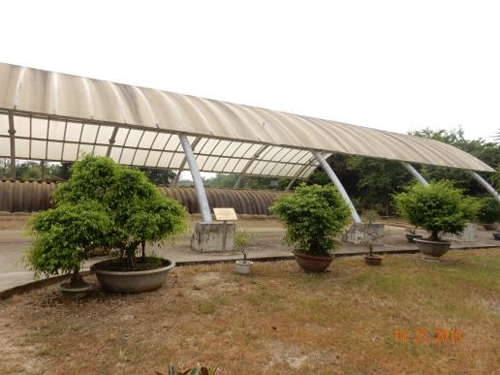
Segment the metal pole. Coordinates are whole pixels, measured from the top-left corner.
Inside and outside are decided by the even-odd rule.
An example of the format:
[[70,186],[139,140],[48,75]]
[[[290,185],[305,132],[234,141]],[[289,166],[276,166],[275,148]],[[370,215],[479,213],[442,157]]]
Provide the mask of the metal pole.
[[186,135],[184,134],[179,134],[180,141],[185,153],[185,156],[191,172],[198,201],[202,218],[202,222],[207,223],[211,223],[212,221],[210,210],[206,193],[198,166],[193,151]]
[[408,172],[414,176],[423,186],[427,186],[429,185],[428,183],[420,173],[410,164],[406,162],[401,162],[402,165],[406,168]]
[[340,181],[322,154],[316,151],[311,151],[316,158],[323,169],[327,174],[330,179],[338,189],[346,203],[347,203],[351,210],[351,214],[352,218],[355,223],[361,223],[361,220],[352,202]]
[[477,173],[473,171],[468,171],[469,174],[481,185],[500,203],[500,196],[496,189],[492,186],[483,178]]
[[270,146],[268,145],[263,145],[260,149],[256,151],[256,152],[248,162],[240,173],[238,178],[233,187],[233,189],[236,189],[240,187],[244,177],[246,173],[255,160]]
[[41,179],[42,181],[45,180],[45,161],[42,160],[41,163]]
[[[185,156],[180,165],[176,175],[171,185],[175,187],[178,183],[182,172],[186,163],[186,159]],[[194,152],[196,145],[200,142],[202,138],[201,137],[197,137],[191,146],[191,147]]]
[[16,177],[16,166],[15,162],[16,158],[15,145],[15,135],[16,131],[14,125],[14,120],[13,113],[9,112],[8,116],[9,120],[9,128],[8,132],[10,137],[11,158],[10,167],[10,177],[13,179],[17,178]]

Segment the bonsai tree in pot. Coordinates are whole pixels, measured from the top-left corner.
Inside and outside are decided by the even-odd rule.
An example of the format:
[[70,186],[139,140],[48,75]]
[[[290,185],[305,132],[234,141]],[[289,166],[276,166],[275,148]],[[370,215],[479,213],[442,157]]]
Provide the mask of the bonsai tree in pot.
[[241,252],[243,255],[243,259],[239,260],[235,262],[237,266],[237,272],[240,274],[244,274],[246,275],[251,273],[253,262],[248,260],[247,259],[247,250],[246,250],[250,240],[250,236],[246,231],[241,231],[235,233],[233,238],[235,250]]
[[344,229],[350,222],[350,209],[344,201],[336,188],[330,185],[323,186],[315,185],[307,186],[303,184],[296,188],[294,194],[280,196],[274,204],[270,207],[270,211],[277,216],[280,221],[286,227],[285,241],[296,248],[294,254],[299,265],[306,270],[316,272],[321,272],[327,269],[333,259],[333,252],[340,245],[339,237]]
[[147,178],[142,172],[119,165],[109,158],[87,156],[73,165],[69,181],[61,184],[54,194],[56,204],[66,203],[73,204],[83,200],[89,200],[99,202],[103,205],[111,222],[111,230],[105,235],[107,247],[118,251],[117,258],[94,264],[92,268],[96,273],[100,282],[105,289],[118,292],[137,292],[155,289],[161,286],[167,273],[175,264],[169,260],[156,257],[136,256],[139,246],[144,243],[155,243],[162,242],[187,230],[187,210],[175,200],[165,197]]
[[478,221],[483,225],[486,230],[496,230],[498,227],[498,222],[500,222],[500,205],[496,199],[492,197],[485,197],[480,200],[480,209],[478,215]]
[[384,238],[384,233],[378,234],[376,230],[372,226],[373,222],[377,219],[378,215],[376,211],[372,210],[367,210],[363,215],[367,223],[366,239],[361,242],[368,248],[369,252],[367,255],[364,255],[365,262],[369,265],[381,265],[383,257],[379,255],[375,255],[373,252],[373,244],[379,239]]
[[395,195],[394,199],[399,213],[413,225],[421,227],[430,233],[429,239],[414,239],[419,249],[430,258],[438,258],[443,255],[449,250],[450,242],[442,241],[440,237],[442,233],[458,234],[463,231],[469,221],[475,214],[477,207],[473,199],[464,197],[462,190],[455,188],[449,181],[440,181],[424,186],[417,183],[409,186],[402,193]]
[[61,285],[61,291],[76,296],[80,296],[86,293],[91,288],[83,279],[80,273],[81,263],[90,256],[92,251],[95,247],[102,246],[106,235],[111,229],[111,221],[104,208],[100,203],[93,201],[85,201],[75,204],[61,204],[53,208],[34,214],[30,219],[28,227],[32,240],[32,244],[25,256],[26,261],[37,277],[42,273],[48,276],[59,274],[71,274],[70,282]]

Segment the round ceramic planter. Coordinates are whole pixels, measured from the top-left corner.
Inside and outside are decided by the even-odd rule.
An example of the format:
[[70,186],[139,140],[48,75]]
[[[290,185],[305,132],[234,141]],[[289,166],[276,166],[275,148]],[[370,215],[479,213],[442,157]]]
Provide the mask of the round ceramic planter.
[[432,259],[439,259],[443,255],[450,249],[451,243],[443,241],[435,241],[423,240],[415,239],[418,248],[427,258]]
[[90,285],[86,285],[81,287],[75,288],[76,287],[71,287],[69,283],[63,283],[59,286],[63,295],[68,298],[73,299],[79,299],[85,297],[92,290],[92,286]]
[[246,275],[250,274],[252,269],[253,263],[252,261],[237,260],[235,263],[236,263],[237,267],[237,273],[244,275]]
[[484,229],[488,231],[493,231],[497,230],[499,225],[497,224],[499,223],[491,223],[489,224],[483,224]]
[[424,235],[412,233],[405,233],[405,236],[408,242],[411,243],[415,243],[415,239],[422,239]]
[[500,240],[500,232],[494,232],[493,235],[494,239],[496,240]]
[[294,252],[295,259],[301,268],[307,271],[312,272],[322,272],[326,270],[330,265],[334,258],[334,256],[315,256]]
[[376,255],[366,255],[365,254],[364,259],[367,265],[371,265],[380,266],[382,262],[383,258],[383,257]]
[[165,259],[169,264],[160,268],[143,271],[131,271],[127,272],[115,271],[111,271],[99,269],[99,264],[103,263],[108,261],[99,262],[93,265],[91,269],[96,275],[101,286],[107,291],[119,293],[135,293],[151,291],[160,288],[163,284],[169,271],[175,267],[175,262]]

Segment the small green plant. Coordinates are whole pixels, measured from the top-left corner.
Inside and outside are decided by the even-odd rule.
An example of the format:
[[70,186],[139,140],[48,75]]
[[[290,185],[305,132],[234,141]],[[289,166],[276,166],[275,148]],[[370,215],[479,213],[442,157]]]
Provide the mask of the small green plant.
[[477,201],[472,198],[464,197],[462,190],[455,188],[449,181],[440,181],[425,186],[416,183],[408,187],[401,193],[394,196],[398,212],[413,225],[421,227],[431,233],[429,239],[432,241],[439,241],[441,233],[446,233],[457,234],[463,231],[468,221],[472,220],[477,212],[478,206]]
[[61,204],[51,209],[34,214],[30,219],[28,227],[32,239],[32,243],[24,258],[37,277],[42,273],[48,276],[61,273],[65,274],[72,273],[70,286],[76,288],[85,285],[79,271],[83,260],[87,259],[93,249],[103,245],[103,240],[111,230],[111,221],[103,205],[95,201],[84,201],[73,205],[67,204]]
[[386,235],[383,233],[378,233],[372,225],[375,220],[380,217],[379,216],[376,210],[367,210],[363,212],[363,217],[367,223],[366,236],[368,237],[361,241],[361,244],[367,247],[369,251],[370,256],[373,256],[373,244],[378,240],[384,237]]
[[244,231],[240,231],[235,233],[233,238],[235,250],[242,253],[243,255],[243,261],[246,262],[247,260],[247,248],[251,237],[250,234]]
[[155,372],[156,375],[213,375],[216,373],[218,366],[212,369],[205,367],[197,365],[196,367],[187,369],[188,370],[181,371],[177,371],[174,365],[170,364],[168,366],[167,372],[166,374],[156,371]]
[[318,256],[329,256],[339,246],[340,242],[338,238],[344,229],[350,221],[350,210],[335,187],[328,185],[324,186],[316,185],[307,186],[303,184],[296,188],[294,194],[280,196],[270,209],[286,227],[285,241],[294,246],[298,252]]
[[487,224],[492,224],[500,221],[500,205],[496,199],[492,197],[485,197],[480,200],[480,210],[478,215],[478,219],[480,223]]

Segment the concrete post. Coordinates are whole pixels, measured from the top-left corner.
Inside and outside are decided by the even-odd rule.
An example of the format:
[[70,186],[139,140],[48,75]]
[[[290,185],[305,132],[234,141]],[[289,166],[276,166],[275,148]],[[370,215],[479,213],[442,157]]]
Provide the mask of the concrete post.
[[357,224],[362,222],[352,202],[340,181],[322,154],[316,151],[311,151],[316,158],[323,169],[327,174],[330,179],[338,189],[346,203],[347,203],[351,210],[351,214],[353,221]]
[[410,164],[406,162],[401,162],[402,165],[406,168],[408,172],[414,176],[423,186],[427,186],[429,185],[428,183],[420,173]]
[[468,171],[469,174],[480,184],[500,203],[500,196],[496,189],[492,186],[484,179],[477,173],[473,171]]
[[184,134],[179,134],[180,141],[185,153],[186,160],[189,166],[192,176],[197,197],[198,202],[200,209],[203,223],[211,223],[212,221],[210,210],[206,193],[198,166],[193,151],[186,135]]

